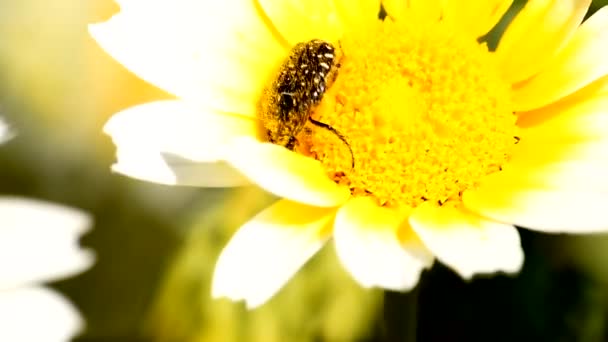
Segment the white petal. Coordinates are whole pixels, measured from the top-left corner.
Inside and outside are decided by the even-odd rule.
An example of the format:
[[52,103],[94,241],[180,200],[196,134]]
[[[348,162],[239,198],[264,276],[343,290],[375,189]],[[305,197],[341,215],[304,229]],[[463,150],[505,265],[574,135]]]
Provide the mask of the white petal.
[[147,1],[121,1],[121,11],[105,23],[90,25],[90,33],[102,48],[123,65],[143,79],[181,98],[212,106],[226,112],[254,115],[256,108],[256,102],[261,96],[263,88],[278,64],[286,55],[286,50],[276,39],[272,31],[260,15],[254,1],[242,0],[204,1],[194,0],[151,0]]
[[[399,237],[399,229],[411,230],[406,221],[406,216],[388,208],[379,207],[370,198],[364,197],[350,199],[338,212],[336,218],[334,236],[336,251],[341,261],[352,276],[364,287],[378,287],[394,290],[409,290],[417,284],[421,273],[424,268],[430,267],[434,258],[419,240],[410,238],[404,241]],[[408,236],[415,237],[414,233]]]
[[78,312],[71,303],[55,291],[42,287],[30,287],[6,291],[0,291],[0,341],[15,342],[59,342],[68,341],[82,330],[83,323]]
[[53,204],[37,201],[18,198],[1,197],[0,205],[0,290],[11,288],[25,284],[60,279],[79,273],[91,266],[94,260],[92,252],[79,248],[78,239],[91,227],[91,218],[82,212],[77,210]]
[[471,210],[484,216],[507,223],[511,223],[524,227],[550,232],[588,232],[608,230],[608,217],[604,214],[608,204],[608,180],[605,176],[608,172],[608,143],[604,140],[576,143],[546,141],[540,144],[536,141],[522,140],[510,163],[506,165],[502,171],[483,178],[476,189],[465,192],[463,196],[464,205]]
[[545,232],[560,232],[583,233],[608,231],[608,216],[606,212],[608,205],[608,193],[568,189],[520,188],[511,188],[507,185],[503,187],[482,187],[472,191],[468,191],[463,194],[464,205],[471,210],[485,216],[495,220]]
[[280,200],[240,228],[224,249],[218,259],[213,280],[212,293],[214,297],[227,297],[233,300],[245,300],[249,309],[261,305],[274,295],[302,266],[305,262],[321,248],[327,238],[327,229],[333,217],[334,210],[308,206],[285,200]]
[[458,207],[454,207],[447,204],[440,207],[429,202],[425,202],[414,210],[409,220],[412,227],[426,245],[442,263],[446,264],[465,278],[470,278],[477,273],[489,273],[501,271],[511,273],[519,271],[523,263],[524,256],[518,232],[513,226],[490,221]]
[[520,141],[508,164],[504,166],[502,171],[484,177],[478,185],[477,189],[492,187],[488,190],[507,188],[512,190],[539,189],[544,189],[599,192],[608,192],[608,178],[604,176],[608,173],[608,140],[604,140],[573,143],[568,143],[566,138],[561,141],[556,140],[543,142],[526,140]]
[[278,196],[299,202],[321,207],[339,206],[349,198],[350,194],[348,187],[338,185],[328,177],[325,170],[320,162],[311,158],[295,153],[281,146],[269,143],[262,143],[253,139],[244,138],[235,141],[229,154],[228,162],[262,188]]
[[159,101],[129,108],[113,116],[104,129],[112,138],[117,147],[117,162],[113,167],[114,171],[136,178],[159,183],[213,187],[237,186],[250,183],[241,174],[222,161],[224,150],[234,137],[255,136],[257,128],[254,120],[245,117],[214,113],[183,101]]
[[126,109],[114,115],[104,127],[104,132],[111,136],[118,148],[125,147],[137,147],[160,153],[174,154],[193,161],[212,162],[222,159],[222,151],[229,142],[236,137],[247,136],[255,137],[257,133],[257,124],[255,120],[245,117],[219,113],[182,101],[169,100],[147,103]]
[[169,185],[212,187],[232,187],[250,184],[249,180],[236,170],[225,162],[220,161],[211,163],[196,162],[179,157],[174,155],[150,153],[146,150],[131,149],[127,150],[122,149],[117,151],[118,162],[112,166],[112,170],[130,177],[146,181]]

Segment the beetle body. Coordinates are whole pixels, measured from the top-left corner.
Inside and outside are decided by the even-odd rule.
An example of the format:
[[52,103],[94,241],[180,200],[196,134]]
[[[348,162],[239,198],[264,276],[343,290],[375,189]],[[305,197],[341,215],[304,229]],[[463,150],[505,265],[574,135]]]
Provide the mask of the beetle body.
[[309,120],[315,123],[310,116],[335,78],[339,67],[339,63],[334,46],[327,42],[316,39],[308,42],[297,44],[279,70],[278,76],[266,91],[261,102],[261,120],[266,132],[269,141],[293,150],[297,136]]

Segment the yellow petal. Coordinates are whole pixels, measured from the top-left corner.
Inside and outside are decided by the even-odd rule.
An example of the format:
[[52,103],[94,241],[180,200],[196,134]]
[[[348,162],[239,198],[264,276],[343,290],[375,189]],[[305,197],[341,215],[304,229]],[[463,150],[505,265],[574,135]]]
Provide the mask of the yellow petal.
[[334,238],[336,246],[336,251],[342,263],[352,276],[364,287],[378,287],[394,290],[409,290],[416,285],[423,269],[430,267],[433,261],[433,257],[419,240],[415,239],[415,234],[410,234],[410,238],[405,241],[399,239],[399,228],[411,230],[406,221],[406,216],[393,209],[379,207],[368,197],[360,197],[349,200],[337,213],[334,231]]
[[481,183],[481,189],[505,188],[507,185],[514,189],[524,190],[530,189],[558,191],[557,190],[600,192],[608,192],[608,180],[605,176],[608,172],[608,159],[602,160],[572,160],[542,164],[535,162],[530,165],[519,164],[515,165],[509,165],[501,172],[490,175],[483,179]]
[[509,162],[504,168],[507,169],[514,167],[535,167],[553,163],[568,162],[595,162],[608,163],[608,140],[593,141],[574,143],[562,141],[536,141],[522,140],[514,151]]
[[313,207],[285,200],[280,200],[259,214],[238,230],[221,253],[217,262],[213,278],[212,293],[214,297],[227,297],[233,300],[245,300],[249,309],[261,305],[274,295],[303,265],[311,257],[321,248],[328,237],[328,228],[334,216],[335,211],[331,209]]
[[458,207],[447,204],[440,207],[430,202],[426,202],[414,209],[409,221],[412,227],[426,245],[442,263],[446,264],[465,278],[470,278],[477,273],[507,272],[511,273],[519,271],[523,262],[523,252],[520,245],[519,234],[513,226],[490,221]]
[[255,136],[257,132],[256,121],[243,116],[221,114],[181,101],[158,101],[129,108],[114,115],[106,125],[104,129],[112,138],[117,147],[117,163],[113,166],[113,170],[131,177],[164,184],[175,184],[214,187],[234,186],[248,184],[248,180],[224,162],[223,150],[235,138],[245,136]]
[[463,195],[463,203],[468,209],[486,217],[502,222],[546,232],[565,232],[578,233],[608,231],[608,216],[605,211],[608,206],[608,192],[595,192],[582,189],[545,189],[522,185],[518,188],[511,182],[491,182],[474,190],[466,191]]
[[597,80],[560,101],[559,100],[559,104],[562,105],[562,101],[567,104],[580,102],[585,100],[594,99],[604,96],[608,95],[608,75],[605,75]]
[[501,38],[496,51],[497,56],[503,69],[506,80],[513,84],[524,80],[538,73],[556,54],[572,36],[581,23],[592,0],[561,0],[559,1],[528,1],[526,5],[510,24]]
[[604,140],[608,138],[608,98],[600,98],[602,97],[579,103],[559,109],[554,107],[545,109],[541,109],[528,113],[518,121],[518,125],[522,128],[521,133],[523,141],[540,142],[553,142],[557,143],[572,142],[581,142],[595,140]]
[[262,143],[252,139],[243,138],[237,141],[232,145],[227,160],[238,170],[259,186],[276,195],[299,202],[322,207],[338,206],[345,202],[350,195],[348,187],[338,185],[326,175],[325,170],[320,162],[311,158],[295,153],[283,147],[269,143]]
[[578,106],[587,101],[596,101],[600,100],[608,95],[608,75],[606,75],[588,85],[572,94],[563,98],[560,100],[544,107],[525,112],[521,112],[517,113],[518,117],[518,125],[526,127],[526,126],[535,125],[564,111],[571,110],[571,108]]
[[[260,6],[264,14],[276,29],[290,46],[313,39],[320,39],[332,42],[338,40],[344,32],[344,27],[341,21],[337,6],[333,1],[321,0],[310,0],[306,1],[290,0],[275,1],[273,0],[258,0]],[[358,2],[351,2],[351,6],[358,6]]]
[[[599,10],[579,27],[572,38],[543,69],[538,75],[514,87],[513,93],[514,109],[518,111],[527,111],[547,105],[575,92],[608,73],[608,29],[608,6]],[[530,56],[531,59],[537,56]]]
[[254,115],[257,102],[265,85],[287,53],[257,13],[252,1],[242,0],[212,1],[199,1],[185,0],[176,4],[165,1],[122,1],[122,11],[107,22],[90,26],[90,32],[103,49],[127,68],[145,80],[177,96],[208,105],[225,112]]
[[375,22],[379,20],[380,5],[381,1],[379,0],[360,0],[356,2],[348,0],[334,0],[336,8],[345,31],[351,30],[355,31],[364,29]]
[[464,1],[448,0],[445,4],[445,19],[453,23],[454,26],[462,29],[475,39],[482,36],[495,26],[512,4],[513,0],[474,0]]
[[69,341],[82,330],[84,323],[82,318],[72,303],[57,292],[49,288],[40,286],[32,286],[21,288],[0,292],[0,321],[4,322],[0,331],[0,341]]
[[387,12],[388,16],[396,20],[415,20],[421,23],[435,22],[440,20],[442,17],[444,12],[445,0],[430,1],[420,0],[383,0],[382,3]]

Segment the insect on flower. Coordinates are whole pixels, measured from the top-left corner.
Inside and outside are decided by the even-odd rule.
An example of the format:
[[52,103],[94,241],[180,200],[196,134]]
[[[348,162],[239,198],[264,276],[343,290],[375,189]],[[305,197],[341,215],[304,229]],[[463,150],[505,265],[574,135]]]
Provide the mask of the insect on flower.
[[354,167],[354,158],[350,146],[342,134],[329,125],[311,118],[311,114],[321,100],[325,92],[331,85],[335,79],[340,65],[339,57],[336,53],[336,49],[331,43],[316,39],[310,41],[297,44],[292,50],[289,56],[280,68],[278,76],[266,90],[261,102],[260,118],[270,142],[280,145],[293,150],[296,143],[296,137],[301,131],[307,122],[330,131],[348,146],[351,155],[352,165]]

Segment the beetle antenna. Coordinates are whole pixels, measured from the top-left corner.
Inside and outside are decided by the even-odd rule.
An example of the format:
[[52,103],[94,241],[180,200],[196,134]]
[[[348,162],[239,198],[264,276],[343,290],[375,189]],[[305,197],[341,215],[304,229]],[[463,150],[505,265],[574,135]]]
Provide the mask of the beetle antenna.
[[352,149],[350,145],[342,134],[328,124],[315,120],[310,117],[309,116],[309,121],[315,125],[324,129],[328,130],[337,136],[341,141],[345,143],[348,148],[351,155],[351,168],[354,168],[355,164],[354,153],[353,155]]

